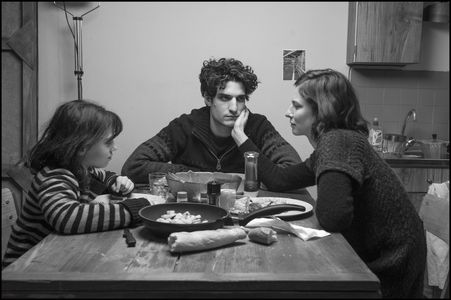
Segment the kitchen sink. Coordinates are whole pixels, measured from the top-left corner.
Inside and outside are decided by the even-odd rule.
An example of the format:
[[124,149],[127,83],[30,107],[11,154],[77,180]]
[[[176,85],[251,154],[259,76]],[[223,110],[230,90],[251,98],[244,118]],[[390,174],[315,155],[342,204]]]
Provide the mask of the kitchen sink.
[[402,158],[424,158],[424,156],[423,152],[419,151],[405,151],[404,154],[401,155]]
[[411,154],[404,154],[400,156],[402,157],[400,158],[406,158],[413,159],[418,158],[416,159],[420,158],[423,158],[423,156]]

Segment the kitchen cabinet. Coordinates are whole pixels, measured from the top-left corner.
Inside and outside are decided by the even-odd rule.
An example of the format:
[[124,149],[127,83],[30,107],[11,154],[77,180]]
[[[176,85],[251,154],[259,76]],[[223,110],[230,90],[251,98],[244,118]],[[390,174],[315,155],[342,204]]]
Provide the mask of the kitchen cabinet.
[[422,27],[423,2],[349,2],[348,23],[347,54],[347,64],[350,65],[402,66],[408,64],[420,63],[420,54]]
[[419,211],[424,195],[427,193],[430,182],[435,183],[441,183],[445,181],[449,180],[449,168],[414,168],[393,168],[394,171],[400,179],[404,185],[409,195],[409,197],[417,212]]

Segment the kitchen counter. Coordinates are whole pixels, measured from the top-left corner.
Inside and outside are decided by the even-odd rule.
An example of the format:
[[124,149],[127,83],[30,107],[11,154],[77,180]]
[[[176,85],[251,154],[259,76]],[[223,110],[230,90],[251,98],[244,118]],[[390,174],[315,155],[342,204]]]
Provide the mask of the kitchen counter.
[[449,159],[429,159],[421,158],[403,157],[399,157],[395,155],[388,153],[383,153],[382,158],[393,168],[432,168],[445,169],[449,169]]

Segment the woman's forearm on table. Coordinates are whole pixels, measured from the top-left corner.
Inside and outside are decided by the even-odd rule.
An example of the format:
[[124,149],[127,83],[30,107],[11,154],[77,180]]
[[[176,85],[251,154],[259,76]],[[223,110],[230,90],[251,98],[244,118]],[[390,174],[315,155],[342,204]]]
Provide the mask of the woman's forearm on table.
[[270,191],[283,191],[315,185],[315,175],[307,166],[305,162],[285,167],[277,165],[264,155],[262,155],[256,145],[249,139],[239,146],[239,150],[243,153],[247,151],[255,151],[260,153],[258,160],[258,175],[260,179],[267,187]]

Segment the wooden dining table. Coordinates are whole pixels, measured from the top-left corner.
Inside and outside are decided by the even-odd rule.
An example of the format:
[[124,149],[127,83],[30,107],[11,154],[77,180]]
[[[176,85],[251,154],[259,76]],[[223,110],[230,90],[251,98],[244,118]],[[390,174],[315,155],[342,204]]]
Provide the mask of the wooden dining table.
[[[203,251],[174,254],[170,252],[165,238],[154,236],[144,225],[130,229],[136,240],[136,247],[128,247],[123,236],[124,229],[96,233],[73,235],[50,234],[11,265],[2,270],[2,298],[53,298],[57,297],[72,298],[265,298],[381,298],[380,281],[368,268],[340,233],[333,233],[324,237],[305,241],[291,234],[277,233],[278,241],[270,245],[255,243],[246,238],[223,247]],[[305,189],[289,193],[259,191],[259,197],[282,197],[302,200],[314,205],[314,201]],[[307,217],[290,223],[317,229],[321,228],[314,213]]]

